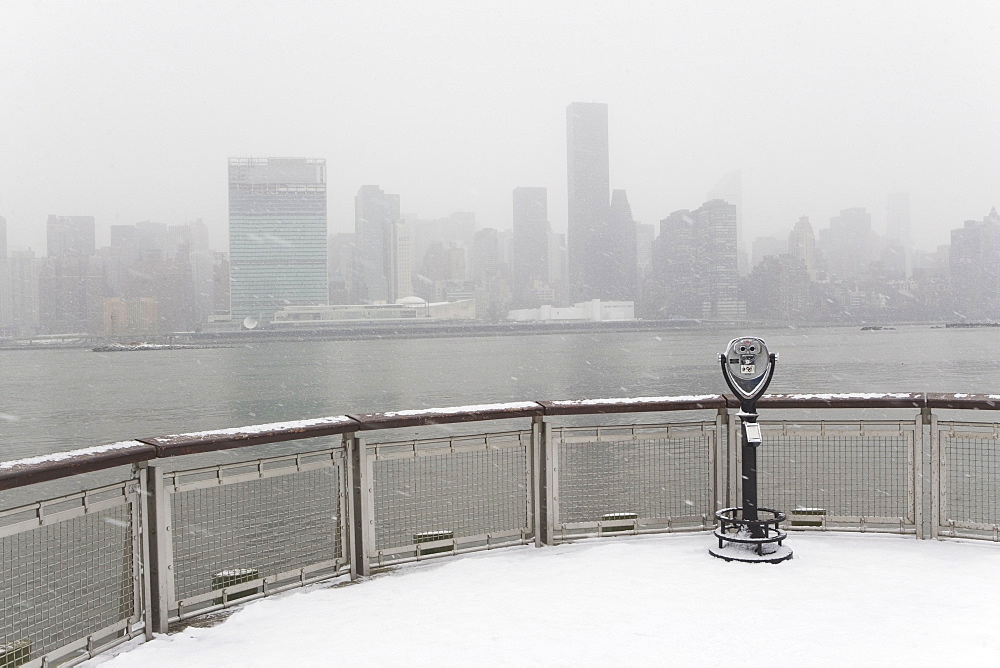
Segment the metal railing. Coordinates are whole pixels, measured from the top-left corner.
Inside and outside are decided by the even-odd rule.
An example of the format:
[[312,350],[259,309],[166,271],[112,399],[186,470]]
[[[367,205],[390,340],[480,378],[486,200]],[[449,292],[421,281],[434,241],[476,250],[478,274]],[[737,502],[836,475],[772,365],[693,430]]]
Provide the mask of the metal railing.
[[[166,631],[170,623],[334,576],[364,577],[376,569],[405,562],[519,544],[547,545],[583,537],[713,529],[716,511],[740,498],[739,425],[732,396],[707,395],[691,397],[534,402],[345,416],[135,440],[46,457],[0,463],[0,491],[127,465],[133,470],[116,483],[0,511],[0,667],[72,665],[132,637]],[[766,416],[759,458],[761,503],[787,512],[786,530],[892,531],[918,537],[1000,539],[1000,424],[939,420],[937,410],[997,410],[1000,395],[893,394],[889,395],[767,395],[757,403]],[[302,452],[193,467],[188,456],[293,440]],[[480,422],[499,424],[498,430],[376,442],[368,437],[380,430]]]

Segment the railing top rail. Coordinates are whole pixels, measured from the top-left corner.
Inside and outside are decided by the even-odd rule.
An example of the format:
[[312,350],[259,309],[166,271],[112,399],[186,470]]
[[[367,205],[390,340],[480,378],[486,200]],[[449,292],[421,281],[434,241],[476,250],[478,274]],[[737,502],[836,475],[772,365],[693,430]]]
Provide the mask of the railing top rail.
[[614,398],[598,399],[543,401],[537,402],[545,409],[545,415],[569,415],[676,411],[726,408],[729,400],[736,401],[721,394],[709,394],[688,396],[662,397]]
[[[880,408],[884,409],[895,408],[922,408],[926,406],[926,393],[819,393],[813,394],[803,393],[801,394],[765,394],[757,402],[758,408]],[[739,401],[729,395],[730,407],[739,407]]]
[[167,457],[208,452],[224,449],[239,448],[284,441],[343,434],[358,431],[361,427],[360,422],[349,416],[342,415],[320,418],[187,433],[139,439],[143,442],[156,447],[157,457]]
[[976,410],[1000,410],[1000,394],[962,394],[928,393],[926,397],[928,408]]
[[439,424],[509,419],[540,416],[544,414],[543,406],[539,402],[525,401],[519,402],[408,410],[366,414],[353,414],[348,416],[358,423],[361,431],[432,425]]
[[4,462],[0,462],[0,490],[10,489],[72,476],[145,461],[156,458],[157,450],[154,446],[134,440],[116,443]]
[[[0,491],[153,459],[362,431],[441,424],[545,416],[700,410],[739,407],[739,401],[731,395],[709,394],[705,395],[517,402],[346,415],[146,438],[0,463]],[[768,394],[757,401],[760,408],[817,409],[839,409],[862,408],[876,409],[923,408],[977,410],[1000,410],[1000,394],[892,393],[836,393],[832,394]]]

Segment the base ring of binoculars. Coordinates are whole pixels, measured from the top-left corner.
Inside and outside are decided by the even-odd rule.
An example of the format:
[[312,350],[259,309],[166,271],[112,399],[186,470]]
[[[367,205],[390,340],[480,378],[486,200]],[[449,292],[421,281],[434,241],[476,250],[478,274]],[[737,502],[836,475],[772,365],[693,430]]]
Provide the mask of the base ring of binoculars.
[[718,548],[709,549],[712,555],[728,561],[776,563],[792,558],[792,550],[782,544],[788,533],[778,527],[786,518],[785,513],[770,508],[758,508],[758,514],[767,516],[753,520],[742,518],[743,507],[720,509],[715,514],[720,523],[714,534],[718,540]]

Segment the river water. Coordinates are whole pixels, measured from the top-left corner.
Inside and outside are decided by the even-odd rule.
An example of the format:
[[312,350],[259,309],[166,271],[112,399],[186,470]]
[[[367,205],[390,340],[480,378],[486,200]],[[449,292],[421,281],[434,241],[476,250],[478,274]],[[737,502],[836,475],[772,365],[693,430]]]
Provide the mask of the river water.
[[264,342],[231,348],[97,353],[87,350],[0,351],[0,461],[142,437],[332,415],[508,401],[700,394],[727,391],[715,358],[732,337],[743,334],[759,335],[780,357],[770,392],[1000,392],[1000,331],[993,329],[950,329],[913,326],[881,331],[860,331],[857,327],[780,329],[749,332],[707,329],[402,340]]

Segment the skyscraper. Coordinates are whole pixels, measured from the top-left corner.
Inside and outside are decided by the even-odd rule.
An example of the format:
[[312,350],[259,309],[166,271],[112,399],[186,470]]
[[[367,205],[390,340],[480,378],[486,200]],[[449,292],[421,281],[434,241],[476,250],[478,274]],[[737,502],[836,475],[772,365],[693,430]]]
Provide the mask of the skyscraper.
[[698,275],[703,283],[702,317],[729,319],[745,316],[745,304],[738,300],[737,233],[737,206],[716,198],[705,203],[696,212],[700,234],[701,270]]
[[0,260],[7,259],[7,244],[6,221],[4,217],[0,216]]
[[802,262],[806,269],[810,280],[815,280],[817,275],[816,258],[816,238],[812,227],[807,216],[801,216],[788,236],[788,253]]
[[355,197],[355,250],[352,274],[352,282],[355,300],[362,303],[395,303],[398,299],[412,295],[412,254],[408,224],[400,218],[400,195],[384,193],[377,185],[363,185]]
[[745,276],[750,270],[749,255],[747,254],[743,234],[742,180],[741,170],[734,170],[724,175],[713,187],[706,196],[707,201],[719,199],[736,207],[736,220],[738,272],[741,276]]
[[889,195],[887,199],[887,236],[889,240],[897,242],[904,254],[905,272],[908,277],[912,273],[912,245],[911,234],[910,201],[909,192],[896,192]]
[[1000,215],[994,207],[982,221],[967,220],[962,228],[951,230],[950,270],[952,296],[950,305],[954,313],[964,319],[995,319],[1000,317]]
[[550,228],[547,212],[547,192],[545,188],[537,187],[518,187],[513,190],[513,235],[512,274],[515,305],[519,307],[537,306],[535,296],[534,285],[536,281],[547,285],[549,276],[549,239]]
[[858,207],[842,210],[838,216],[830,218],[830,227],[820,231],[818,247],[821,249],[828,264],[831,279],[842,280],[850,282],[858,280],[869,265],[879,255],[879,238],[872,230],[871,215],[865,208]]
[[319,305],[327,302],[327,212],[325,160],[298,158],[229,158],[229,226],[230,248],[231,315],[236,320],[262,317],[268,321],[275,311],[289,305]]
[[63,216],[49,215],[47,222],[47,254],[49,258],[76,256],[90,256],[96,253],[95,235],[95,219],[90,216]]
[[567,106],[568,223],[567,236],[570,291],[572,299],[609,298],[609,281],[615,270],[609,245],[612,241],[609,231],[609,172],[608,105],[603,103],[577,103]]
[[705,203],[696,211],[680,210],[661,221],[661,231],[654,248],[654,274],[663,289],[663,315],[718,319],[735,319],[745,316],[745,303],[738,299],[738,284],[736,242],[736,206],[717,199]]
[[616,189],[612,192],[609,216],[609,232],[608,251],[612,264],[613,270],[608,277],[606,297],[615,300],[636,300],[638,283],[637,276],[638,272],[636,226],[625,190]]

